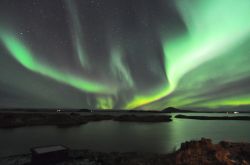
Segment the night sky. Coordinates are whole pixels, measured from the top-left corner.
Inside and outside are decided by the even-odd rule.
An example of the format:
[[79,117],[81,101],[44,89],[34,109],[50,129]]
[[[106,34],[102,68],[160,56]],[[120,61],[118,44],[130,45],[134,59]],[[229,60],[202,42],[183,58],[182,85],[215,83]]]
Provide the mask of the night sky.
[[186,109],[193,109],[204,110],[208,109],[223,110],[250,110],[250,0],[244,0],[93,0],[0,0],[0,108],[78,108],[111,109],[133,109],[160,110],[170,106]]

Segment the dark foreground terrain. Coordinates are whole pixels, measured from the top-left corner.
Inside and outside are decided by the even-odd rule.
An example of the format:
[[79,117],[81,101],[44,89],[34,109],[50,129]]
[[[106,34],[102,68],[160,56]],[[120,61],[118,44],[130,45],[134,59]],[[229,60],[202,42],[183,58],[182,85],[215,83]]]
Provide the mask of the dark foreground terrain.
[[118,116],[108,115],[95,114],[85,115],[81,115],[77,113],[12,113],[14,112],[8,113],[2,113],[4,112],[0,113],[0,128],[12,128],[26,126],[47,125],[56,125],[60,127],[64,127],[75,126],[83,124],[85,124],[88,122],[92,121],[111,120],[123,122],[170,122],[171,120],[171,116],[165,115],[139,115],[122,115]]
[[[248,165],[250,162],[250,143],[241,143],[221,142],[217,144],[213,144],[210,139],[204,139],[204,138],[199,141],[193,141],[182,143],[180,149],[172,153],[168,154],[149,154],[143,153],[109,153],[93,152],[86,150],[70,150],[68,161],[56,163],[58,165],[176,165],[200,165],[198,164],[207,165]],[[0,158],[0,164],[9,165],[31,165],[31,154],[14,156]]]

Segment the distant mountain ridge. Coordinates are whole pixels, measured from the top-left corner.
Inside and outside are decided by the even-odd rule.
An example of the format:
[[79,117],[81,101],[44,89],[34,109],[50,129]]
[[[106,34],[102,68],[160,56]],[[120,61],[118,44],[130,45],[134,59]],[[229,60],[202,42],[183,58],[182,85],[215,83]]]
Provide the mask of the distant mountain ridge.
[[188,110],[184,110],[178,109],[174,107],[167,107],[167,108],[161,111],[161,112],[168,113],[183,113],[192,112],[196,112],[194,111]]

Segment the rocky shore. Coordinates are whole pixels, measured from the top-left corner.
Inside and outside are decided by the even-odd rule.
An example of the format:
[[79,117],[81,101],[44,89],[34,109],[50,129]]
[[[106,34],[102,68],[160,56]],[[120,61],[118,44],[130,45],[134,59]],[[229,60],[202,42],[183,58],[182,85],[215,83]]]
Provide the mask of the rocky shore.
[[6,113],[0,113],[0,128],[12,128],[26,126],[48,125],[55,125],[59,127],[64,127],[75,126],[83,124],[85,124],[88,122],[92,121],[111,120],[123,122],[127,121],[140,122],[170,122],[171,120],[171,116],[165,115],[122,115],[118,116],[106,115],[97,114],[89,115],[81,115],[77,113],[12,113],[8,113],[4,112]]
[[[110,153],[94,152],[86,150],[71,150],[69,154],[69,159],[64,162],[57,163],[57,165],[167,165],[196,165],[200,164],[213,165],[246,165],[250,164],[250,143],[243,143],[221,142],[217,144],[213,144],[211,140],[202,138],[201,140],[197,141],[191,141],[182,143],[180,149],[172,153],[168,154],[132,153]],[[11,157],[0,158],[0,164],[9,165],[31,165],[31,154],[26,155],[10,156]]]

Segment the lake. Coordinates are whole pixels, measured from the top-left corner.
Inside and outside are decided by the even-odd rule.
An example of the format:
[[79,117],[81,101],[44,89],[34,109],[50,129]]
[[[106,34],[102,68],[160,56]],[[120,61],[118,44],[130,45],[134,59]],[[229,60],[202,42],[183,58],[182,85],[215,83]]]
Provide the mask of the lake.
[[[74,149],[89,149],[95,151],[111,152],[113,151],[126,152],[137,151],[141,152],[164,153],[171,152],[179,147],[181,143],[190,140],[199,139],[202,137],[210,138],[215,142],[223,140],[239,142],[250,142],[250,121],[241,121],[233,120],[229,121],[221,120],[202,120],[180,119],[173,119],[173,121],[168,123],[144,123],[122,122],[109,121],[91,122],[77,127],[61,128],[54,126],[42,126],[24,127],[12,129],[0,129],[0,157],[16,154],[28,153],[31,147],[38,146],[58,144],[62,144]],[[221,114],[201,114],[195,113],[195,115],[205,115],[214,116],[223,115]],[[194,115],[194,114],[189,113],[186,115]],[[243,115],[250,115],[248,114],[240,114]]]

